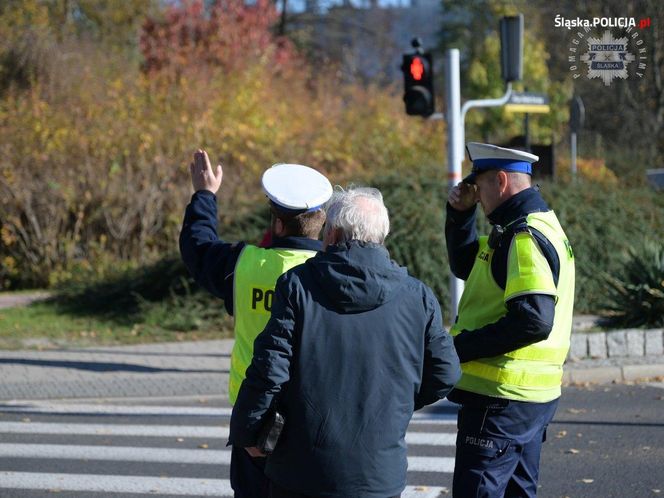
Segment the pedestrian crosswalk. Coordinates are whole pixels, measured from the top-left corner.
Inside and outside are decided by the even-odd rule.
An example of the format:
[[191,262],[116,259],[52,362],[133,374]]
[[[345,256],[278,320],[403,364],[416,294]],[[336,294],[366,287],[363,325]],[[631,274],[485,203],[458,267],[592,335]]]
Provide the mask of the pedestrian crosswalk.
[[[0,496],[21,497],[21,490],[30,490],[30,496],[41,490],[45,496],[52,491],[78,493],[106,493],[161,496],[232,496],[229,479],[230,450],[226,446],[231,409],[227,407],[193,406],[153,406],[44,403],[8,403],[0,405]],[[402,496],[406,498],[433,498],[449,494],[454,463],[455,425],[456,414],[450,405],[441,404],[428,411],[414,416],[406,436],[408,447],[408,486]]]

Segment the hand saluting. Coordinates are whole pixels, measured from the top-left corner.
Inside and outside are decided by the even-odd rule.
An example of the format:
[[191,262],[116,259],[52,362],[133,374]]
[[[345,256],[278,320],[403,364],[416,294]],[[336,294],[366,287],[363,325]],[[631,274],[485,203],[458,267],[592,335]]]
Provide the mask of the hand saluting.
[[461,182],[459,184],[451,189],[449,194],[448,201],[453,208],[460,211],[465,211],[475,206],[479,199],[476,186]]
[[218,165],[215,173],[212,169],[208,155],[204,150],[198,149],[194,155],[194,161],[189,165],[193,187],[195,191],[207,190],[215,194],[221,186],[223,175],[222,165]]

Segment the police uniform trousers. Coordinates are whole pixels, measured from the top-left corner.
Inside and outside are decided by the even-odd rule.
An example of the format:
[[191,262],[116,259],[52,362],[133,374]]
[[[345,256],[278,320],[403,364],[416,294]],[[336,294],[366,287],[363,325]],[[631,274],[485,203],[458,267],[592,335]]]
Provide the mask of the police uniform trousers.
[[458,498],[532,498],[536,497],[541,447],[546,437],[546,429],[553,417],[558,403],[558,399],[544,403],[535,403],[507,400],[485,397],[490,401],[483,406],[479,404],[462,404],[458,414],[458,428],[453,486],[453,497]]
[[269,481],[264,472],[266,458],[262,457],[255,458],[249,455],[244,448],[232,446],[231,454],[230,473],[231,486],[234,491],[234,498],[269,498]]

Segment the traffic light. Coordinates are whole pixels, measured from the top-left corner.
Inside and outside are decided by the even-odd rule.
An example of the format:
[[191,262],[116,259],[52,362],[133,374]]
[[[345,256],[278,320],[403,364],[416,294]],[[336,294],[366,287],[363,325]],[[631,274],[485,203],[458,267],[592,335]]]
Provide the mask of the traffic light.
[[522,79],[523,67],[523,38],[524,24],[523,13],[516,16],[506,16],[501,19],[499,26],[501,42],[501,67],[502,79],[506,82],[518,81]]
[[430,53],[422,53],[420,47],[414,40],[413,45],[418,50],[414,53],[406,54],[403,55],[402,71],[404,76],[404,87],[405,89],[403,98],[406,108],[407,115],[416,115],[427,117],[434,113],[433,65],[432,61],[432,57]]

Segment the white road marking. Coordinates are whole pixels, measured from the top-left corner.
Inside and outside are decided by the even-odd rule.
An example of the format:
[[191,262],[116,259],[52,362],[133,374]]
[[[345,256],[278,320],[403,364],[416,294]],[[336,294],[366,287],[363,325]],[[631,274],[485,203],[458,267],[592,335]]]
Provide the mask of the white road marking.
[[143,415],[166,416],[216,416],[229,417],[233,411],[231,407],[193,407],[171,406],[135,406],[88,404],[29,403],[14,402],[0,404],[0,412],[17,413],[80,414],[101,415],[105,414],[112,415]]
[[406,443],[409,445],[421,445],[444,446],[455,446],[456,442],[456,433],[439,433],[417,432],[406,432]]
[[[3,443],[0,447],[0,458],[66,459],[77,460],[122,461],[191,464],[214,465],[229,465],[231,452],[226,450],[161,448],[153,448],[109,446],[75,445]],[[454,465],[454,457],[408,457],[408,467],[409,471],[426,472],[452,472]]]
[[[233,408],[227,407],[194,407],[172,406],[138,406],[86,404],[42,403],[36,402],[32,403],[16,402],[11,401],[0,405],[0,413],[68,414],[94,415],[159,416],[196,416],[219,417],[230,417]],[[411,420],[411,424],[456,425],[457,413],[447,413],[435,412],[415,412]]]
[[60,459],[114,461],[147,462],[222,465],[229,465],[231,452],[224,450],[196,449],[153,448],[111,446],[77,445],[3,443],[0,447],[0,458],[13,458]]
[[[192,426],[170,425],[140,425],[118,424],[48,423],[38,422],[0,422],[0,433],[19,434],[81,435],[117,436],[195,438],[222,439],[228,438],[229,430],[227,426]],[[406,437],[406,443],[410,445],[455,446],[456,434],[452,433],[407,432]]]
[[[101,492],[195,496],[233,497],[229,479],[219,479],[172,478],[139,476],[116,476],[89,474],[68,474],[17,472],[0,472],[0,489],[59,490],[66,491]],[[426,486],[407,486],[402,494],[402,498],[436,498],[447,489],[442,487]]]
[[26,472],[0,472],[0,489],[63,490],[69,491],[126,493],[172,495],[205,496],[232,497],[233,495],[229,480],[221,479],[169,478],[156,477],[79,474],[36,473]]
[[228,427],[216,426],[190,426],[168,425],[135,425],[113,424],[85,424],[27,422],[0,422],[0,433],[29,434],[74,435],[130,436],[147,437],[169,437],[222,439],[228,437],[229,431]]
[[454,457],[434,457],[408,456],[408,471],[415,472],[453,473],[454,469]]

